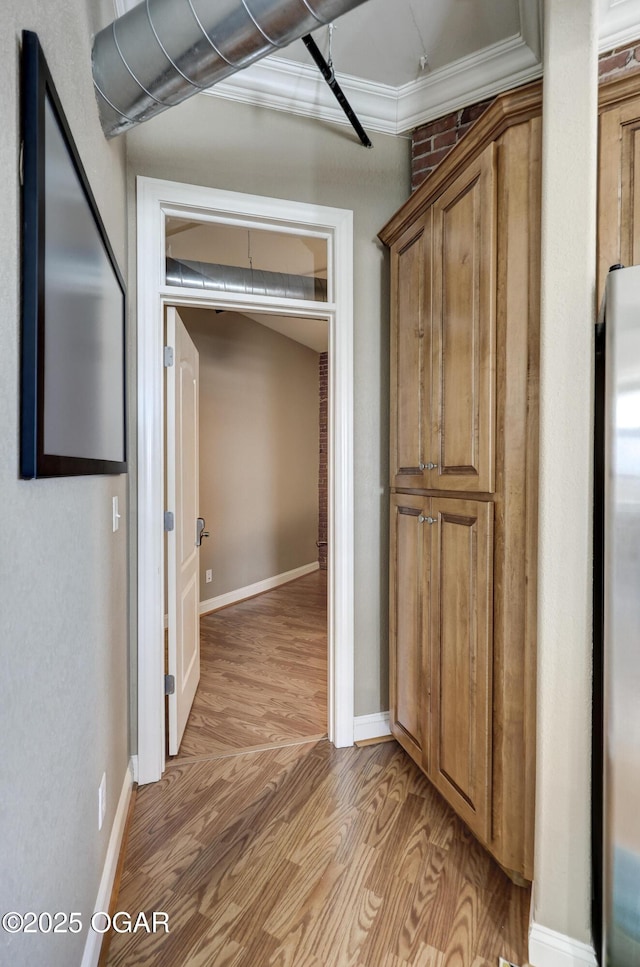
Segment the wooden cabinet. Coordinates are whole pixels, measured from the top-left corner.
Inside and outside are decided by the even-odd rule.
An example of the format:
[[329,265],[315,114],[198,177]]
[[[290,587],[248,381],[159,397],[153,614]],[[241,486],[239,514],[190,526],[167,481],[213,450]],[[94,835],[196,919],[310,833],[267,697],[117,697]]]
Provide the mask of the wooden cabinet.
[[431,703],[429,735],[430,751],[430,775],[435,784],[476,834],[485,840],[490,834],[491,722],[492,640],[493,504],[488,502],[440,498],[432,498],[430,507],[431,533],[430,566],[430,654]]
[[495,283],[496,273],[495,218],[496,149],[492,142],[433,203],[433,243],[431,268],[433,273],[432,332],[432,355],[429,380],[431,391],[431,438],[428,461],[435,464],[427,483],[430,488],[467,492],[491,492],[494,486],[495,380]]
[[426,507],[424,498],[414,495],[393,495],[392,500],[390,546],[392,564],[391,575],[392,580],[390,620],[392,651],[390,687],[394,712],[394,732],[400,743],[419,766],[426,766],[427,746],[425,739],[425,721],[428,708],[428,696],[423,696],[421,691],[429,689],[428,635],[423,624],[427,613],[424,606],[429,594],[428,556],[425,552],[425,540],[428,536],[422,521]]
[[392,698],[394,731],[397,739],[479,836],[486,837],[491,823],[488,792],[491,761],[491,603],[493,547],[493,504],[487,502],[398,494],[392,495],[391,555],[394,586],[391,594]]
[[490,143],[415,225],[410,226],[393,250],[393,298],[403,325],[393,329],[393,382],[396,404],[391,426],[391,451],[393,485],[399,488],[425,488],[467,492],[491,492],[494,485],[495,383],[495,288],[496,268],[495,219],[496,150]]
[[513,879],[532,879],[535,746],[538,332],[541,92],[537,84],[500,97],[380,233],[391,250],[391,413],[390,712],[392,733]]
[[600,87],[599,147],[598,238],[598,305],[602,298],[606,276],[611,265],[618,263],[629,265],[640,264],[640,81],[636,73]]

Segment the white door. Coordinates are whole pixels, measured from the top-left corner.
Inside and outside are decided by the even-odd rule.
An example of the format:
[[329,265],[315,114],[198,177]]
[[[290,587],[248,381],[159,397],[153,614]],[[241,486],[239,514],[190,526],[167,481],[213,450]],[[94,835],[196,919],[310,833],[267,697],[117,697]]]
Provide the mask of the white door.
[[168,621],[168,673],[175,679],[175,689],[168,699],[169,729],[169,755],[177,755],[200,677],[199,582],[199,534],[198,519],[199,497],[198,440],[198,353],[175,308],[169,307],[167,311],[167,345],[174,348],[174,365],[167,367],[167,465],[167,509],[174,513],[174,529],[167,533]]

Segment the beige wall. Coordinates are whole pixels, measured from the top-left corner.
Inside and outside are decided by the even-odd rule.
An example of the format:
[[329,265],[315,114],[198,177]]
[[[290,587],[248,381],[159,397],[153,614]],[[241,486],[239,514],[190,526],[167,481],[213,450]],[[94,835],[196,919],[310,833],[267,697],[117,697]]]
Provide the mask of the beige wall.
[[[204,540],[200,553],[201,601],[224,594],[316,561],[318,517],[318,353],[234,311],[217,314],[212,310],[180,308],[179,312],[199,352],[200,456],[200,513],[206,520],[211,537]],[[213,570],[213,582],[205,584],[205,569]]]
[[388,405],[388,270],[385,251],[376,238],[377,231],[409,195],[410,141],[376,133],[372,151],[362,147],[350,128],[199,95],[139,127],[127,135],[133,211],[133,175],[141,175],[349,209],[354,211],[355,333],[355,595],[355,714],[373,713],[388,707],[387,655]]
[[[0,713],[2,748],[0,808],[2,863],[0,910],[80,911],[86,925],[95,901],[115,809],[127,766],[127,640],[126,477],[83,477],[30,481],[18,480],[19,344],[20,320],[18,82],[20,33],[24,27],[38,34],[121,269],[126,269],[126,198],[124,144],[106,144],[99,125],[90,69],[90,35],[112,17],[112,4],[74,0],[46,4],[38,0],[6,0],[0,37],[0,169],[3,189],[0,243],[1,342],[0,367],[0,488],[2,515],[0,562],[0,600],[3,686]],[[79,934],[12,936],[0,930],[0,962],[67,967],[80,961],[88,930]],[[102,832],[97,829],[98,787],[103,771],[107,773],[108,809]],[[123,512],[122,528],[114,535],[111,528],[111,502],[118,494]]]

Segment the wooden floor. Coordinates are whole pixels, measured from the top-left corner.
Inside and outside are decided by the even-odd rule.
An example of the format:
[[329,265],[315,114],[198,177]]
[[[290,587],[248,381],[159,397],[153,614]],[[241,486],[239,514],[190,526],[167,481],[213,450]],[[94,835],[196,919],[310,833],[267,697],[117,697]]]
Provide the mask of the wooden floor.
[[327,735],[327,608],[326,571],[318,571],[266,593],[201,618],[201,678],[177,759],[200,757],[296,740],[305,737]]
[[117,908],[135,914],[154,911],[168,912],[170,933],[113,934],[107,962],[110,967],[415,967],[497,967],[498,954],[519,965],[525,960],[530,891],[513,886],[396,743],[337,750],[326,741],[201,761],[173,762],[159,783],[139,789]]

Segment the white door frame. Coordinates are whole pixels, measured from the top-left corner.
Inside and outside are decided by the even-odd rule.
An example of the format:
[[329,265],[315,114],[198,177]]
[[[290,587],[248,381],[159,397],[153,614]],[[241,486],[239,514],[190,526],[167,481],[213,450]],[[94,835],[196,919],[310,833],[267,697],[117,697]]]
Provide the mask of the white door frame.
[[[244,308],[315,317],[321,315],[329,320],[328,591],[328,736],[340,748],[354,743],[354,596],[353,307],[353,211],[200,187],[138,176],[137,183],[137,481],[138,727],[137,780],[140,784],[160,780],[165,766],[164,679],[164,611],[163,602],[164,556],[163,526],[164,502],[163,383],[163,313],[165,305],[221,306],[240,310]],[[165,285],[165,214],[324,237],[328,247],[328,303],[314,303],[257,296],[196,292]]]

